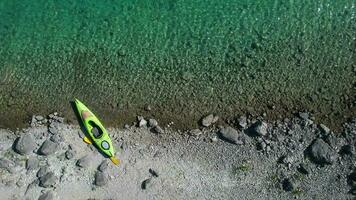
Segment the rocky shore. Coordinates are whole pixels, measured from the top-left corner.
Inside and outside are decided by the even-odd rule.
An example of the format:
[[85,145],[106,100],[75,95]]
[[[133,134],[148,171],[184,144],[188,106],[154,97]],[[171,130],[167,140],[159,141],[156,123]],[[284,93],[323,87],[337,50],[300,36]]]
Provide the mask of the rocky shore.
[[101,155],[93,145],[88,145],[82,141],[83,133],[79,126],[66,124],[57,112],[46,116],[33,116],[29,128],[13,131],[0,129],[0,189],[1,199],[38,199],[42,200],[59,199],[263,199],[352,199],[356,193],[356,119],[344,124],[343,132],[335,133],[323,124],[315,124],[309,113],[300,113],[293,118],[268,123],[263,117],[240,116],[225,123],[217,116],[211,114],[201,119],[199,128],[185,131],[172,131],[168,125],[162,126],[154,119],[147,119],[143,116],[137,117],[137,121],[120,129],[108,128],[117,152],[116,156],[122,161],[117,167]]

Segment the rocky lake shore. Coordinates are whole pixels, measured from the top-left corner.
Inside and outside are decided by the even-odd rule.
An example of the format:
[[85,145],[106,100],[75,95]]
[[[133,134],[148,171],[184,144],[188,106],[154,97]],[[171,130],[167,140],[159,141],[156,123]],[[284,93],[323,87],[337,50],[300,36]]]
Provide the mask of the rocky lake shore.
[[108,128],[109,132],[121,163],[117,166],[113,165],[110,160],[103,157],[93,145],[88,145],[82,141],[83,133],[78,125],[68,124],[57,112],[46,116],[34,116],[28,128],[15,130],[0,129],[0,189],[1,199],[37,199],[41,200],[60,199],[295,199],[354,199],[356,194],[356,118],[343,125],[343,131],[335,133],[323,124],[316,124],[310,113],[299,113],[293,118],[269,122],[262,117],[241,116],[224,123],[218,116],[209,115],[201,119],[199,128],[185,131],[170,130],[170,124],[162,126],[155,120],[139,116],[135,122],[122,128]]

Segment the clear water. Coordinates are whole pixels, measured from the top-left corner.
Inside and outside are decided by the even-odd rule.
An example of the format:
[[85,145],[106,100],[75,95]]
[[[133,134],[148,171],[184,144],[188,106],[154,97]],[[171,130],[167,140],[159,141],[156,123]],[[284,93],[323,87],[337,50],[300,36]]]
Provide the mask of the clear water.
[[[207,113],[216,113],[226,119],[246,112],[258,114],[266,112],[271,119],[285,116],[299,110],[308,110],[327,123],[339,123],[356,114],[354,106],[356,70],[355,58],[356,36],[355,1],[349,0],[297,0],[259,0],[255,1],[239,0],[210,1],[202,0],[140,0],[73,1],[64,0],[8,1],[2,0],[0,7],[0,125],[5,126],[17,126],[25,121],[30,114],[60,111],[69,118],[73,115],[68,102],[75,97],[79,98],[103,118],[107,124],[118,125],[130,120],[137,114],[153,116],[163,122],[175,121],[178,127],[194,126],[198,118]],[[143,109],[148,104],[153,108],[150,112]]]

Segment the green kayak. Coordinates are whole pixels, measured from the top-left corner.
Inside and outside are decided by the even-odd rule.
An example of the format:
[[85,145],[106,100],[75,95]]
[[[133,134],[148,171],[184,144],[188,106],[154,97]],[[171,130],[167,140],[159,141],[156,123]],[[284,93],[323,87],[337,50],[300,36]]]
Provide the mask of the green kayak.
[[75,99],[75,104],[79,115],[85,128],[87,133],[90,137],[89,139],[86,135],[83,140],[87,143],[90,144],[94,143],[102,152],[110,158],[112,162],[116,165],[120,162],[119,161],[115,156],[115,153],[113,145],[108,133],[102,124],[96,116],[81,102],[77,99]]

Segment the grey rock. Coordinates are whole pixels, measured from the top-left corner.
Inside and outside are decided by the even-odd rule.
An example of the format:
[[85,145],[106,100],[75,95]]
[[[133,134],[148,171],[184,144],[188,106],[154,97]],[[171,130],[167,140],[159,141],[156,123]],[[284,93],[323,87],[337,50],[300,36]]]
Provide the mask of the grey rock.
[[202,125],[205,127],[208,127],[217,122],[219,118],[218,116],[214,116],[213,114],[210,114],[208,115],[203,118],[202,117],[201,124]]
[[96,186],[103,186],[107,184],[108,180],[107,175],[105,173],[98,171],[97,171],[95,175],[95,182],[94,182]]
[[148,125],[151,127],[156,127],[158,124],[157,120],[153,119],[149,119],[148,121]]
[[37,177],[41,177],[48,173],[50,170],[51,169],[47,166],[44,166],[40,167],[39,171],[37,173]]
[[248,125],[246,116],[241,116],[238,120],[238,124],[241,128],[245,129],[247,126]]
[[141,187],[144,191],[145,190],[149,187],[151,187],[149,186],[153,183],[152,182],[151,178],[147,178],[149,179],[146,179],[142,182]]
[[40,200],[53,200],[54,198],[54,193],[52,191],[48,191],[44,193],[37,199]]
[[83,168],[88,168],[91,164],[91,157],[87,155],[81,158],[77,161],[76,165]]
[[44,175],[45,176],[40,177],[40,184],[38,184],[42,187],[49,188],[49,187],[53,187],[56,183],[58,180],[58,179],[53,172],[49,172]]
[[325,125],[324,124],[320,124],[319,126],[322,132],[323,130],[323,133],[327,133],[326,134],[330,133],[330,129]]
[[16,143],[14,147],[15,151],[20,154],[24,155],[26,154],[30,154],[36,148],[36,144],[31,134],[25,134],[23,135],[17,139]]
[[38,161],[37,157],[31,157],[27,160],[26,165],[26,169],[29,170],[34,170],[38,168],[39,164],[39,159]]
[[163,134],[164,132],[164,130],[159,126],[157,126],[153,128],[153,132],[154,132],[158,134]]
[[56,143],[60,143],[63,139],[61,135],[57,133],[57,134],[51,136],[50,139],[52,141]]
[[39,150],[39,153],[42,155],[46,155],[44,156],[50,155],[54,153],[58,150],[58,144],[48,139],[45,141],[44,141]]
[[[52,134],[54,135],[58,133],[58,129],[55,127],[49,127],[48,131]],[[52,122],[52,124],[53,124],[53,123]]]
[[309,155],[313,162],[323,165],[326,164],[331,164],[335,161],[336,157],[336,155],[332,148],[325,142],[321,139],[316,139],[309,147]]
[[98,170],[102,172],[106,171],[109,165],[110,164],[106,161],[108,160],[105,160],[99,165]]
[[256,135],[261,136],[266,136],[268,132],[268,130],[267,132],[268,127],[267,123],[262,121],[257,121],[253,126],[253,130]]
[[189,131],[189,135],[196,137],[200,136],[202,133],[203,132],[199,129],[193,129]]
[[75,153],[74,150],[68,149],[65,153],[66,160],[67,159],[69,160],[73,158]]
[[143,127],[147,125],[147,121],[141,116],[138,116],[137,118],[138,122],[138,126],[141,127]]
[[0,158],[0,168],[4,169],[10,172],[12,172],[14,167],[15,167],[16,164],[12,161],[5,158]]
[[25,185],[25,181],[23,177],[20,177],[18,181],[16,183],[17,186],[21,188]]
[[235,144],[239,144],[242,142],[239,139],[239,132],[235,129],[231,127],[224,127],[219,130],[219,132],[220,136],[224,139]]

